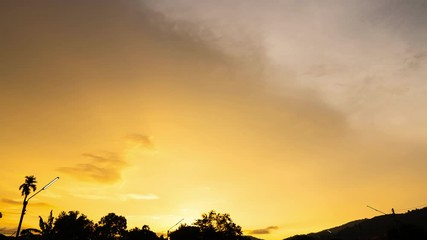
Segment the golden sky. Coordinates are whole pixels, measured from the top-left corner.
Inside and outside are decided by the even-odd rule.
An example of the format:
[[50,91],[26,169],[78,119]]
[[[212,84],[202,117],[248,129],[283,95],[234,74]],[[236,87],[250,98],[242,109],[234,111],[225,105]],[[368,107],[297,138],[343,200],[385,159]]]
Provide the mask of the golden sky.
[[370,205],[387,212],[394,208],[397,212],[426,203],[427,175],[427,60],[426,1],[404,1],[284,1],[226,0],[212,1],[141,1],[1,1],[0,6],[0,152],[2,180],[0,184],[0,232],[10,234],[17,228],[22,201],[18,188],[26,175],[36,175],[39,189],[58,175],[61,180],[29,201],[23,227],[37,227],[39,215],[46,217],[51,209],[56,217],[61,211],[78,210],[96,222],[110,212],[125,216],[129,227],[148,225],[156,232],[164,232],[182,218],[188,224],[210,209],[226,213],[249,234],[265,239],[277,239],[332,227],[355,219],[371,217],[378,214],[365,206]]

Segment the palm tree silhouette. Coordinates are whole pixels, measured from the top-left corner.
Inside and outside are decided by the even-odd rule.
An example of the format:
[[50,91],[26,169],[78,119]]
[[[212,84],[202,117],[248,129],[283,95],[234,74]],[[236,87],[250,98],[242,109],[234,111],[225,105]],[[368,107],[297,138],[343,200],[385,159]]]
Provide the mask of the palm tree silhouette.
[[28,204],[27,198],[28,196],[31,192],[32,191],[34,192],[36,189],[36,183],[37,183],[36,179],[32,174],[31,176],[27,176],[25,177],[25,181],[21,186],[20,184],[19,190],[21,190],[21,193],[23,197],[24,195],[23,206],[19,223],[18,228],[16,234],[16,238],[20,237],[19,236],[21,226],[24,214],[25,214],[26,205]]
[[27,197],[31,192],[31,188],[33,192],[34,191],[36,190],[36,183],[37,183],[36,179],[33,175],[31,176],[27,176],[25,177],[25,181],[21,186],[20,184],[19,190],[21,190],[22,196],[26,196],[24,198],[24,201],[26,201]]

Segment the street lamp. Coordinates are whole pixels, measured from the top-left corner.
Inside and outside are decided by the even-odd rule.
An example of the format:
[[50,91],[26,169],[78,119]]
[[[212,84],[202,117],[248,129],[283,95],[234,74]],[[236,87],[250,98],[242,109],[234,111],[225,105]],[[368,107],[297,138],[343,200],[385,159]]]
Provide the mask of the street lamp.
[[177,225],[184,220],[184,218],[182,219],[167,230],[167,239],[169,240],[169,236],[170,230],[176,226]]
[[18,239],[21,227],[21,226],[26,209],[26,207],[30,199],[37,195],[40,192],[47,189],[49,187],[55,182],[60,179],[58,178],[60,177],[56,177],[42,188],[31,196],[26,200],[23,202],[23,206],[22,210],[18,227],[16,234],[16,239],[17,237]]

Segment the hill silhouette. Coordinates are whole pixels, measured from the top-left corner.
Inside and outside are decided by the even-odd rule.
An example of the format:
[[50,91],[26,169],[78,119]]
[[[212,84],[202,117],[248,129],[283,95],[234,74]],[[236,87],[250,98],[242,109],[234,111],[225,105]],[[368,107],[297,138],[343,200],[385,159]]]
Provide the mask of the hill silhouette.
[[321,231],[316,233],[312,233],[304,235],[298,235],[283,239],[286,240],[329,240],[333,239],[338,240],[405,240],[427,240],[427,208],[422,209],[416,209],[403,214],[390,214],[378,216],[370,219],[363,219],[352,221],[343,225]]

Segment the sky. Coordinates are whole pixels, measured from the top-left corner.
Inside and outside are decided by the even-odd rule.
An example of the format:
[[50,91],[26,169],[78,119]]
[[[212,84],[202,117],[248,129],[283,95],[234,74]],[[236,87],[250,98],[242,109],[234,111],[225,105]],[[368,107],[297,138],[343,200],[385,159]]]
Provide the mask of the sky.
[[47,217],[51,209],[55,217],[62,211],[78,210],[96,222],[110,212],[125,216],[129,228],[149,225],[155,232],[164,233],[178,221],[189,224],[210,210],[226,213],[248,234],[269,240],[318,231],[357,219],[380,215],[365,205],[369,205],[386,212],[404,212],[427,203],[427,51],[427,2],[422,0],[399,1],[395,0],[328,0],[322,1],[298,0],[198,0],[162,1],[154,0],[7,1],[0,2],[0,152],[2,180],[0,184],[0,232],[11,235],[17,227],[23,199],[18,188],[29,174],[36,176],[39,189],[59,175],[60,180],[30,200],[22,227],[38,227],[38,216]]

